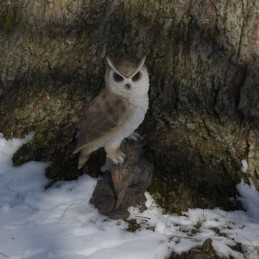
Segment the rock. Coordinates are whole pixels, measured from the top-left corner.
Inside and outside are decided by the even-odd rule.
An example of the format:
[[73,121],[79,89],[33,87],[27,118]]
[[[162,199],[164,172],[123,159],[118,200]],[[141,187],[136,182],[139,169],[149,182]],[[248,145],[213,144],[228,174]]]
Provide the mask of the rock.
[[146,161],[142,154],[142,148],[140,143],[126,140],[122,143],[121,150],[126,154],[126,158],[123,164],[119,165],[116,165],[107,157],[105,165],[107,169],[102,179],[98,181],[96,188],[90,201],[100,212],[102,214],[108,216],[113,219],[126,219],[129,215],[128,208],[131,206],[137,206],[142,213],[146,208],[145,204],[146,200],[144,193],[151,183],[152,176],[154,167],[152,163]]

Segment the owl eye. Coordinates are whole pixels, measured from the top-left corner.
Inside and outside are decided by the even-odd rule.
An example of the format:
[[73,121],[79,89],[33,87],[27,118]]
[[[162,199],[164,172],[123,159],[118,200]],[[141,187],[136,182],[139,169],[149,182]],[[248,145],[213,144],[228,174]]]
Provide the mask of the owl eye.
[[135,81],[139,80],[141,75],[139,71],[138,73],[135,74],[132,78],[133,81]]
[[118,82],[120,82],[124,80],[123,77],[122,78],[119,74],[115,73],[114,74],[114,80]]

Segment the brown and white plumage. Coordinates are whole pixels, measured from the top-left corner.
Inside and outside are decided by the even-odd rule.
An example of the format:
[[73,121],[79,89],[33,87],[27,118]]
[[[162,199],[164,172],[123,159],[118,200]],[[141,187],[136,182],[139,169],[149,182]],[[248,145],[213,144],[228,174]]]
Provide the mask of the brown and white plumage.
[[[149,83],[147,70],[143,65],[145,59],[140,59],[133,57],[125,57],[127,58],[111,60],[107,58],[109,66],[106,71],[105,80],[106,86],[95,99],[91,102],[86,110],[84,115],[79,124],[77,134],[78,142],[74,154],[80,152],[78,168],[82,168],[88,160],[92,152],[104,146],[107,155],[116,163],[124,162],[125,155],[120,151],[120,144],[122,140],[130,135],[139,125],[143,121],[148,105],[148,87]],[[143,77],[145,80],[144,88],[139,83]]]
[[90,104],[79,124],[78,128],[77,137],[78,140],[76,150],[75,148],[74,154],[79,153],[82,149],[86,151],[81,153],[79,160],[79,168],[83,167],[87,161],[91,153],[97,149],[92,147],[97,147],[113,132],[127,119],[128,114],[127,107],[128,107],[126,99],[114,94],[110,92],[108,88],[104,88],[100,93]]

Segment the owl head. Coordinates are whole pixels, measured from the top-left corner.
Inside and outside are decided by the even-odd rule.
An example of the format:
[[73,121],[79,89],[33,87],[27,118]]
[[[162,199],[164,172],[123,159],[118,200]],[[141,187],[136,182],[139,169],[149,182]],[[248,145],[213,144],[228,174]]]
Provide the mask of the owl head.
[[149,88],[149,80],[147,68],[144,64],[146,57],[140,58],[133,56],[125,56],[121,58],[115,58],[107,57],[108,66],[106,70],[106,86],[113,92],[128,98],[133,97],[140,96],[147,93]]

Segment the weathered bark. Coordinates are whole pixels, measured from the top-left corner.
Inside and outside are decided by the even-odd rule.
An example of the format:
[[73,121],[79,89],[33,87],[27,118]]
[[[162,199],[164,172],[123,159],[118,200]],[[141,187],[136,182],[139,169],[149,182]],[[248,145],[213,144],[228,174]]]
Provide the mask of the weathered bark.
[[[135,53],[148,56],[146,62],[150,72],[151,85],[150,94],[150,109],[140,129],[146,142],[145,154],[155,163],[154,182],[150,190],[161,203],[170,211],[180,211],[189,207],[214,207],[235,208],[228,198],[236,194],[235,185],[241,177],[252,177],[258,186],[259,158],[259,106],[259,4],[258,0],[168,1],[60,0],[39,1],[41,0],[5,0],[0,2],[0,68],[1,110],[0,131],[8,138],[13,136],[19,137],[31,131],[35,131],[34,141],[20,149],[13,159],[16,165],[32,159],[39,160],[52,160],[53,164],[48,170],[47,175],[55,179],[71,179],[83,172],[76,170],[77,157],[71,156],[76,126],[87,104],[99,91],[104,85],[105,58],[106,54],[116,55],[128,53]],[[88,171],[92,171],[101,165],[103,153],[99,152],[100,156],[95,154],[89,162]],[[249,167],[246,176],[240,171],[242,159],[247,159]]]

